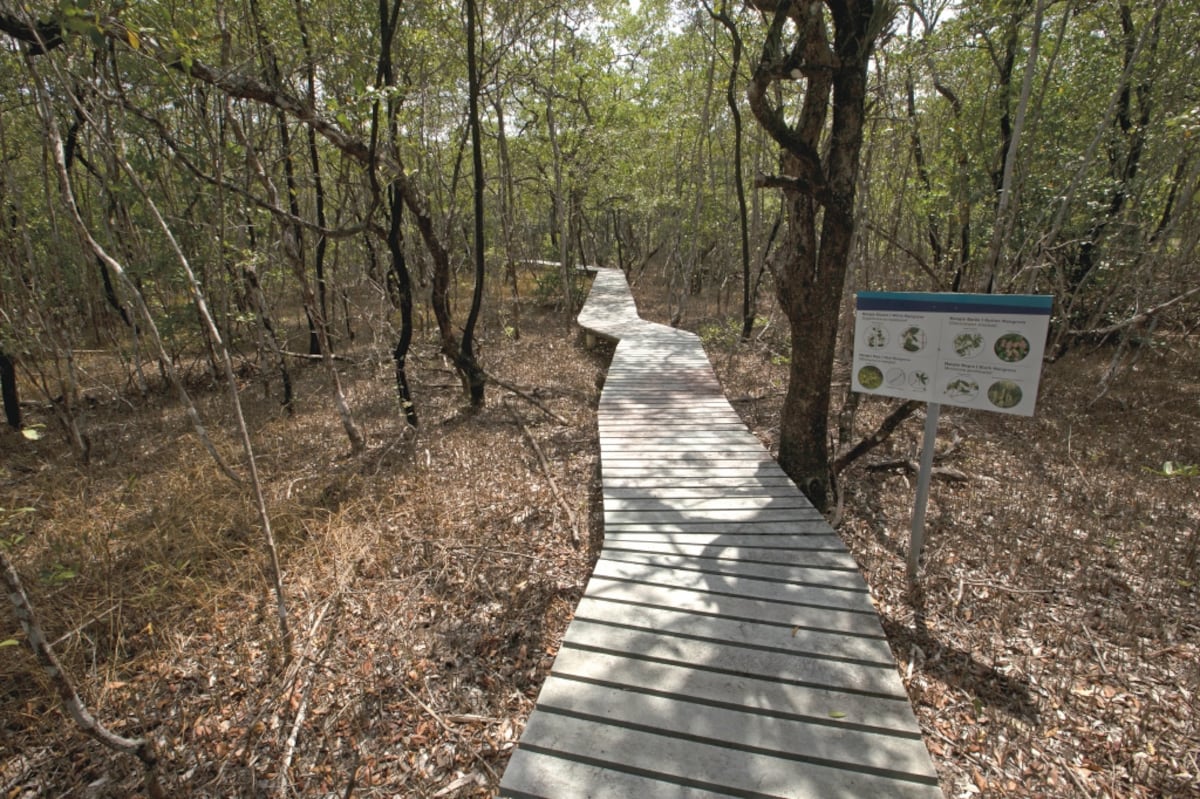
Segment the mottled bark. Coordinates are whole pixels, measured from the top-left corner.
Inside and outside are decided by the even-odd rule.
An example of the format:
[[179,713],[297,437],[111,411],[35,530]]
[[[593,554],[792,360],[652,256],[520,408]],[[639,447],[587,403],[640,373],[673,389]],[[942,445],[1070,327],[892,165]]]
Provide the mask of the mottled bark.
[[[853,240],[856,183],[864,128],[867,69],[874,41],[886,22],[884,9],[870,0],[813,3],[786,1],[768,5],[772,14],[766,40],[749,89],[750,106],[757,120],[781,148],[782,175],[759,182],[783,189],[787,227],[784,242],[775,259],[776,292],[789,321],[792,355],[788,387],[781,413],[779,463],[818,508],[824,509],[830,500],[832,479],[828,441],[828,420],[832,374],[842,293]],[[775,104],[773,87],[779,82],[804,81],[803,101],[797,114]]]

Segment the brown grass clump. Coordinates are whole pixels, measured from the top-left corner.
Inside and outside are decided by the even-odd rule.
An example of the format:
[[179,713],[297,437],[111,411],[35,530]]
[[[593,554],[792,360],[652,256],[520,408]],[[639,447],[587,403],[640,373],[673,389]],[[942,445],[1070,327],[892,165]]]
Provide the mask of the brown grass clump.
[[[165,387],[146,399],[124,390],[106,353],[91,354],[81,423],[93,445],[91,466],[76,464],[42,406],[27,407],[31,422],[46,424],[44,438],[31,442],[12,432],[0,435],[0,524],[49,636],[93,713],[116,732],[157,741],[168,791],[190,796],[411,796],[483,796],[492,793],[590,569],[598,529],[594,408],[604,356],[584,350],[565,316],[528,309],[519,343],[497,330],[484,332],[487,369],[570,423],[565,426],[496,385],[478,414],[465,414],[455,379],[436,352],[432,334],[419,340],[411,374],[423,426],[409,431],[399,417],[386,336],[343,349],[342,377],[352,408],[371,443],[365,455],[351,457],[320,366],[296,365],[299,413],[290,419],[259,388],[252,362],[243,363],[243,397],[282,559],[297,658],[282,658],[264,550],[250,495],[219,474]],[[79,733],[61,712],[26,648],[0,646],[0,793],[5,799],[65,795],[120,798],[137,794],[140,771]],[[223,393],[194,373],[191,387],[223,456],[240,461]],[[24,641],[11,613],[0,614],[0,640]],[[550,470],[545,470],[527,436],[535,438]]]

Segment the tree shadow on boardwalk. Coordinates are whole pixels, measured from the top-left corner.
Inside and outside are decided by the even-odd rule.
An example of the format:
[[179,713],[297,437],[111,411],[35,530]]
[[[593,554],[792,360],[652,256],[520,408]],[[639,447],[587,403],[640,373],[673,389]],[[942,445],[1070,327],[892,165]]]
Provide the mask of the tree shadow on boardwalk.
[[[608,706],[597,715],[611,728],[596,739],[610,755],[647,754],[654,767],[631,766],[641,778],[668,773],[671,784],[698,789],[713,787],[701,775],[737,770],[737,789],[786,796],[934,795],[909,701],[858,570],[835,535],[793,489],[774,485],[751,492],[744,487],[727,492],[728,507],[709,512],[681,510],[688,503],[641,494],[637,514],[656,521],[645,525],[627,521],[608,525],[606,547],[576,618],[589,632],[564,644],[580,653],[554,669],[565,679],[609,687]],[[1028,685],[983,664],[972,654],[937,641],[927,629],[915,633],[883,619],[888,636],[937,653],[950,672],[947,681],[984,703],[1034,722],[1035,712]],[[740,504],[744,512],[735,519],[717,519]],[[586,657],[586,674],[575,673]],[[774,463],[762,467],[773,478]]]
[[[652,795],[843,796],[936,796],[936,781],[893,661],[856,569],[832,532],[795,492],[770,479],[754,498],[749,485],[711,497],[655,499],[655,491],[637,492],[637,511],[610,515],[605,549],[555,665],[556,684],[544,689],[535,719],[553,718],[557,746],[568,737],[586,745],[587,755],[571,754],[572,769],[588,768],[593,779],[621,786],[612,793],[567,793],[562,795],[630,795],[629,791],[652,791]],[[536,731],[532,720],[522,748]]]

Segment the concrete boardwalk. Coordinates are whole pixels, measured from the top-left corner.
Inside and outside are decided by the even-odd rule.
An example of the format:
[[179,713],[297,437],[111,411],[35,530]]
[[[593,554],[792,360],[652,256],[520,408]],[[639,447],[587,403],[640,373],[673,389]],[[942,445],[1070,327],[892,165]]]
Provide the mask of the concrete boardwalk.
[[604,548],[516,751],[503,777],[500,795],[513,798],[630,797],[940,797],[937,778],[866,587],[839,538],[788,479],[726,401],[696,335],[640,320],[624,277],[616,270],[599,270],[579,322],[589,332],[619,341],[601,397],[599,412],[605,528]]

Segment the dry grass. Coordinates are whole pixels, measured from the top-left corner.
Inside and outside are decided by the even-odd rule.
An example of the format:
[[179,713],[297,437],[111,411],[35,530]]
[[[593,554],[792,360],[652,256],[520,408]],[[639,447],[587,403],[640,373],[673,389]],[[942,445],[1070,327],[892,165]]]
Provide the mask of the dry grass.
[[[5,516],[3,530],[51,638],[94,713],[122,735],[149,735],[158,742],[166,781],[176,796],[304,795],[413,796],[489,795],[513,745],[588,573],[598,531],[594,408],[605,357],[583,349],[566,316],[530,309],[520,342],[509,340],[497,319],[484,331],[488,370],[527,391],[571,424],[566,427],[493,385],[486,408],[467,416],[454,379],[426,334],[418,343],[412,375],[423,426],[409,432],[399,417],[385,333],[344,350],[356,362],[341,371],[351,405],[371,444],[367,453],[351,458],[320,366],[297,366],[299,412],[290,420],[259,389],[248,366],[243,394],[278,540],[299,658],[283,662],[260,532],[248,493],[220,476],[166,390],[145,399],[122,394],[119,366],[98,352],[87,357],[83,426],[93,445],[91,466],[75,464],[41,408],[30,408],[32,422],[45,422],[50,433],[35,443],[10,433],[1,436],[0,507],[34,510]],[[40,796],[130,797],[139,786],[137,768],[84,737],[63,717],[25,647],[0,647],[0,794],[7,799]],[[192,387],[221,451],[238,461],[224,394],[195,374]],[[10,614],[3,614],[0,639],[24,640]],[[521,426],[537,439],[553,474],[545,474]],[[577,517],[583,546],[572,546],[571,514]],[[573,514],[556,501],[548,480],[555,480]]]

